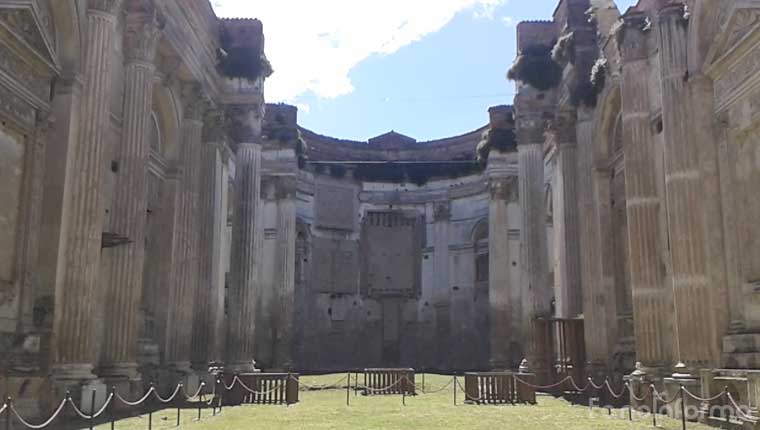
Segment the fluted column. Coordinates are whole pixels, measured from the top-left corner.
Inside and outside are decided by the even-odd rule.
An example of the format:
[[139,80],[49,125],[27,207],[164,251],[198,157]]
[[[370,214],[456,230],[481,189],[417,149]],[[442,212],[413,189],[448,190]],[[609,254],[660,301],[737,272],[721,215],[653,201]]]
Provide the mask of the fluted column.
[[219,335],[213,330],[216,324],[213,314],[218,302],[220,285],[214,275],[215,254],[221,249],[215,241],[221,241],[221,236],[215,232],[220,221],[215,215],[222,190],[218,183],[218,149],[224,145],[223,114],[222,110],[212,109],[206,113],[204,120],[204,133],[200,164],[199,206],[198,211],[198,284],[195,297],[195,309],[192,323],[193,327],[192,342],[192,358],[193,368],[201,370],[206,368],[209,361],[222,359],[217,353],[212,353],[213,346],[218,340],[212,337]]
[[687,80],[687,23],[684,17],[683,5],[674,5],[662,9],[658,19],[663,120],[665,140],[665,183],[668,207],[668,222],[673,276],[672,285],[676,315],[678,360],[695,367],[717,364],[720,342],[715,331],[715,312],[711,310],[712,292],[708,278],[705,244],[705,214],[702,207],[703,200],[702,179],[699,163],[699,148],[690,137],[690,130],[693,126]]
[[109,93],[111,88],[113,45],[120,0],[89,0],[87,4],[84,45],[82,102],[79,114],[79,138],[71,148],[67,170],[64,213],[66,237],[65,266],[63,281],[56,289],[54,327],[53,360],[56,378],[60,380],[78,380],[95,378],[92,372],[96,356],[94,314],[97,301],[97,277],[100,264],[101,241],[103,220],[101,198],[101,192],[103,164],[104,133],[109,121]]
[[234,204],[231,265],[230,271],[231,281],[229,293],[229,308],[228,361],[231,369],[238,370],[250,369],[251,361],[254,357],[256,293],[256,289],[260,287],[259,274],[262,244],[261,223],[259,210],[260,204],[261,169],[261,145],[253,143],[239,143],[235,159],[236,165],[234,192]]
[[280,177],[277,193],[277,221],[278,225],[277,234],[277,262],[275,292],[278,309],[275,316],[276,322],[274,326],[277,330],[277,341],[274,353],[274,362],[279,368],[292,369],[294,347],[293,343],[294,325],[295,286],[294,282],[296,227],[296,206],[295,202],[296,180],[295,175]]
[[488,162],[489,181],[490,191],[488,224],[489,268],[489,286],[488,290],[489,310],[490,363],[493,369],[509,369],[519,363],[512,363],[512,358],[516,351],[510,351],[514,344],[513,321],[514,314],[520,311],[519,304],[513,302],[512,298],[513,288],[510,275],[512,264],[509,249],[509,235],[508,212],[507,208],[511,198],[516,195],[514,177],[507,176],[505,170],[505,157],[500,154],[490,154]]
[[167,324],[165,361],[180,373],[186,373],[190,371],[194,308],[199,276],[198,255],[198,214],[200,159],[203,125],[202,116],[206,106],[199,84],[183,84],[182,92],[184,117],[182,123],[181,136],[180,163],[182,167],[181,188],[178,194],[178,207],[174,246],[178,264],[174,264],[174,284],[171,288]]
[[110,253],[110,281],[106,283],[108,298],[106,302],[105,334],[103,342],[101,376],[134,379],[138,377],[136,360],[138,328],[137,316],[141,298],[144,272],[147,199],[147,170],[149,150],[148,133],[152,100],[153,81],[155,69],[153,62],[160,33],[155,13],[143,12],[128,14],[124,40],[125,68],[124,81],[125,85],[122,140],[118,157],[120,169],[115,182],[112,212],[112,227],[115,232],[130,239],[130,243],[113,249]]
[[572,135],[572,143],[561,143],[556,146],[556,173],[554,185],[554,209],[553,213],[556,256],[557,264],[555,275],[557,316],[561,318],[568,318],[575,317],[583,313],[582,292],[580,280],[580,259],[578,205],[578,196],[576,191],[577,177],[577,167],[575,137],[575,130],[573,126],[561,131],[566,135],[561,135],[560,139],[569,139]]
[[546,229],[546,221],[543,143],[527,142],[518,142],[519,176],[519,194],[521,210],[522,280],[523,326],[526,334],[525,341],[526,357],[532,370],[538,374],[539,380],[543,380],[547,368],[545,348],[547,341],[536,320],[538,317],[550,317],[551,287],[548,282],[548,263]]
[[633,16],[626,19],[625,38],[620,48],[623,65],[621,83],[627,214],[628,224],[630,267],[634,314],[634,330],[636,342],[637,360],[647,367],[660,367],[670,363],[672,356],[671,317],[673,310],[669,290],[665,283],[665,265],[658,225],[662,203],[657,191],[657,182],[655,164],[655,150],[651,125],[649,91],[647,78],[649,69],[648,59],[647,33],[641,30],[646,23],[644,16]]

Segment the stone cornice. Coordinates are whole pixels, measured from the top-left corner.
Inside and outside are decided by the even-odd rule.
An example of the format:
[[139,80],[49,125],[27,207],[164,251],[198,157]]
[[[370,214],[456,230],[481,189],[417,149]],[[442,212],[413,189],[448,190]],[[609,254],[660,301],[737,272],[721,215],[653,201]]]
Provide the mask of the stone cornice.
[[123,0],[87,0],[87,5],[88,11],[94,11],[113,15],[117,14],[121,6]]

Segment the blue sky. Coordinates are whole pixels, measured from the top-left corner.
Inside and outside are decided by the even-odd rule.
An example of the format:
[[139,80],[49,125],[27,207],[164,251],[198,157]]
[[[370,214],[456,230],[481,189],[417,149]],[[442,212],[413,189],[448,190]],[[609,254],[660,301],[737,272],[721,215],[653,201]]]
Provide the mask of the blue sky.
[[[263,21],[267,44],[266,50],[276,72],[265,86],[267,102],[285,102],[299,106],[299,124],[316,132],[346,139],[364,140],[394,129],[421,141],[462,134],[487,124],[489,106],[512,103],[514,85],[505,79],[505,74],[515,55],[515,24],[523,20],[550,19],[557,0],[260,0],[211,0],[220,16],[257,17]],[[634,0],[617,0],[618,5],[623,11]]]

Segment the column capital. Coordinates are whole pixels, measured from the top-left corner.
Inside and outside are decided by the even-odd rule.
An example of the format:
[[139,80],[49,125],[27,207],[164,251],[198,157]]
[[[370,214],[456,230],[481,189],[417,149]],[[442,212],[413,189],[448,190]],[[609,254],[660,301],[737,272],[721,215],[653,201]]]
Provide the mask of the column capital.
[[87,0],[87,7],[89,11],[94,11],[109,14],[115,15],[119,10],[121,6],[123,0]]
[[126,63],[137,62],[143,62],[153,66],[158,45],[165,22],[165,18],[156,9],[152,2],[144,2],[145,6],[138,8],[131,3],[127,6],[128,14],[126,18],[124,34],[124,52]]
[[226,106],[226,113],[229,126],[229,133],[231,137],[236,143],[249,142],[259,142],[262,130],[262,123],[264,115],[262,104],[231,104]]
[[180,89],[181,101],[183,109],[183,118],[190,120],[201,121],[209,106],[209,99],[206,97],[200,84],[196,82],[181,82]]
[[224,109],[217,106],[209,106],[204,113],[203,120],[204,124],[203,139],[204,142],[221,142],[227,140],[227,130],[229,126],[229,122]]
[[618,49],[620,53],[622,62],[625,63],[644,59],[648,56],[647,34],[651,28],[651,23],[648,17],[642,13],[638,13],[625,16],[622,21],[622,27],[618,30],[617,39]]
[[494,177],[489,180],[489,186],[490,198],[493,200],[503,200],[507,202],[514,202],[518,201],[518,190],[517,177],[513,176],[507,176],[505,177]]

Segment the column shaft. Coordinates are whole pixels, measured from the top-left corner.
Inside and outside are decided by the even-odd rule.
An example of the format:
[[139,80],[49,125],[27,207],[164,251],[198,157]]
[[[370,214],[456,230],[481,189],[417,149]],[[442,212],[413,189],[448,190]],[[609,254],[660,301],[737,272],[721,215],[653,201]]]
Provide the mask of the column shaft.
[[687,26],[683,16],[683,6],[661,9],[659,20],[660,64],[665,142],[665,178],[668,209],[668,224],[673,273],[673,291],[677,332],[678,359],[694,366],[710,364],[718,355],[719,340],[715,336],[714,322],[715,316],[711,308],[712,292],[707,278],[705,243],[702,178],[699,166],[699,151],[690,137],[689,127],[693,127],[686,79],[687,67]]
[[655,150],[650,119],[650,104],[647,77],[648,71],[646,33],[630,28],[626,32],[625,43],[622,49],[623,62],[621,83],[627,214],[628,224],[631,283],[634,313],[634,330],[636,341],[637,359],[646,366],[657,367],[669,364],[672,357],[671,321],[672,305],[668,288],[664,285],[665,269],[658,225],[662,204],[657,192],[657,182],[655,164]]
[[54,328],[53,361],[58,370],[57,374],[62,378],[83,379],[93,378],[92,370],[96,355],[95,346],[94,308],[97,301],[97,279],[100,262],[102,227],[103,220],[101,198],[103,147],[104,132],[109,123],[109,94],[111,86],[113,41],[115,32],[116,12],[120,1],[101,1],[91,3],[101,8],[88,10],[86,20],[87,37],[85,45],[83,69],[83,88],[78,141],[72,146],[67,169],[66,201],[65,205],[66,233],[65,271],[62,284],[56,289]]
[[514,183],[507,178],[490,178],[489,218],[488,222],[489,232],[488,236],[489,254],[489,288],[488,292],[489,304],[489,315],[491,366],[496,369],[509,369],[520,363],[513,363],[512,358],[516,351],[511,351],[514,337],[512,330],[512,317],[515,310],[519,311],[519,307],[515,308],[514,304],[511,299],[513,285],[510,281],[509,229],[507,208]]
[[236,156],[236,164],[231,267],[230,274],[232,278],[229,293],[229,319],[228,360],[233,369],[250,369],[251,361],[254,357],[256,294],[256,290],[259,286],[260,251],[262,247],[260,224],[261,149],[260,144],[240,143]]
[[110,282],[106,285],[108,289],[101,375],[133,378],[137,376],[136,369],[138,326],[137,316],[142,294],[145,253],[145,242],[147,214],[147,170],[149,151],[148,133],[152,100],[153,81],[155,69],[152,62],[158,37],[158,30],[151,17],[135,16],[128,16],[127,59],[124,78],[125,86],[122,139],[118,159],[120,168],[115,183],[112,213],[112,227],[115,232],[130,239],[131,243],[112,249],[111,254]]
[[295,196],[295,177],[291,183],[280,183],[279,186],[284,188],[291,184],[291,189],[281,189],[282,198],[277,201],[277,218],[278,222],[277,239],[277,251],[276,294],[279,310],[276,314],[277,341],[274,353],[274,362],[279,368],[289,369],[293,364],[294,304],[295,294],[294,273],[296,229]]
[[547,367],[545,349],[547,341],[536,318],[550,316],[551,287],[548,283],[548,262],[546,232],[546,220],[543,147],[541,143],[525,143],[518,145],[519,175],[519,193],[522,215],[521,241],[522,247],[522,268],[523,290],[522,299],[526,357],[531,368],[538,373],[539,380],[543,380]]
[[555,281],[557,294],[556,301],[557,316],[563,318],[575,317],[583,313],[582,292],[580,280],[580,266],[578,212],[578,196],[576,192],[577,171],[576,148],[575,144],[560,144],[557,148],[557,173],[554,188],[555,196],[554,213],[554,225],[557,268],[555,275]]

